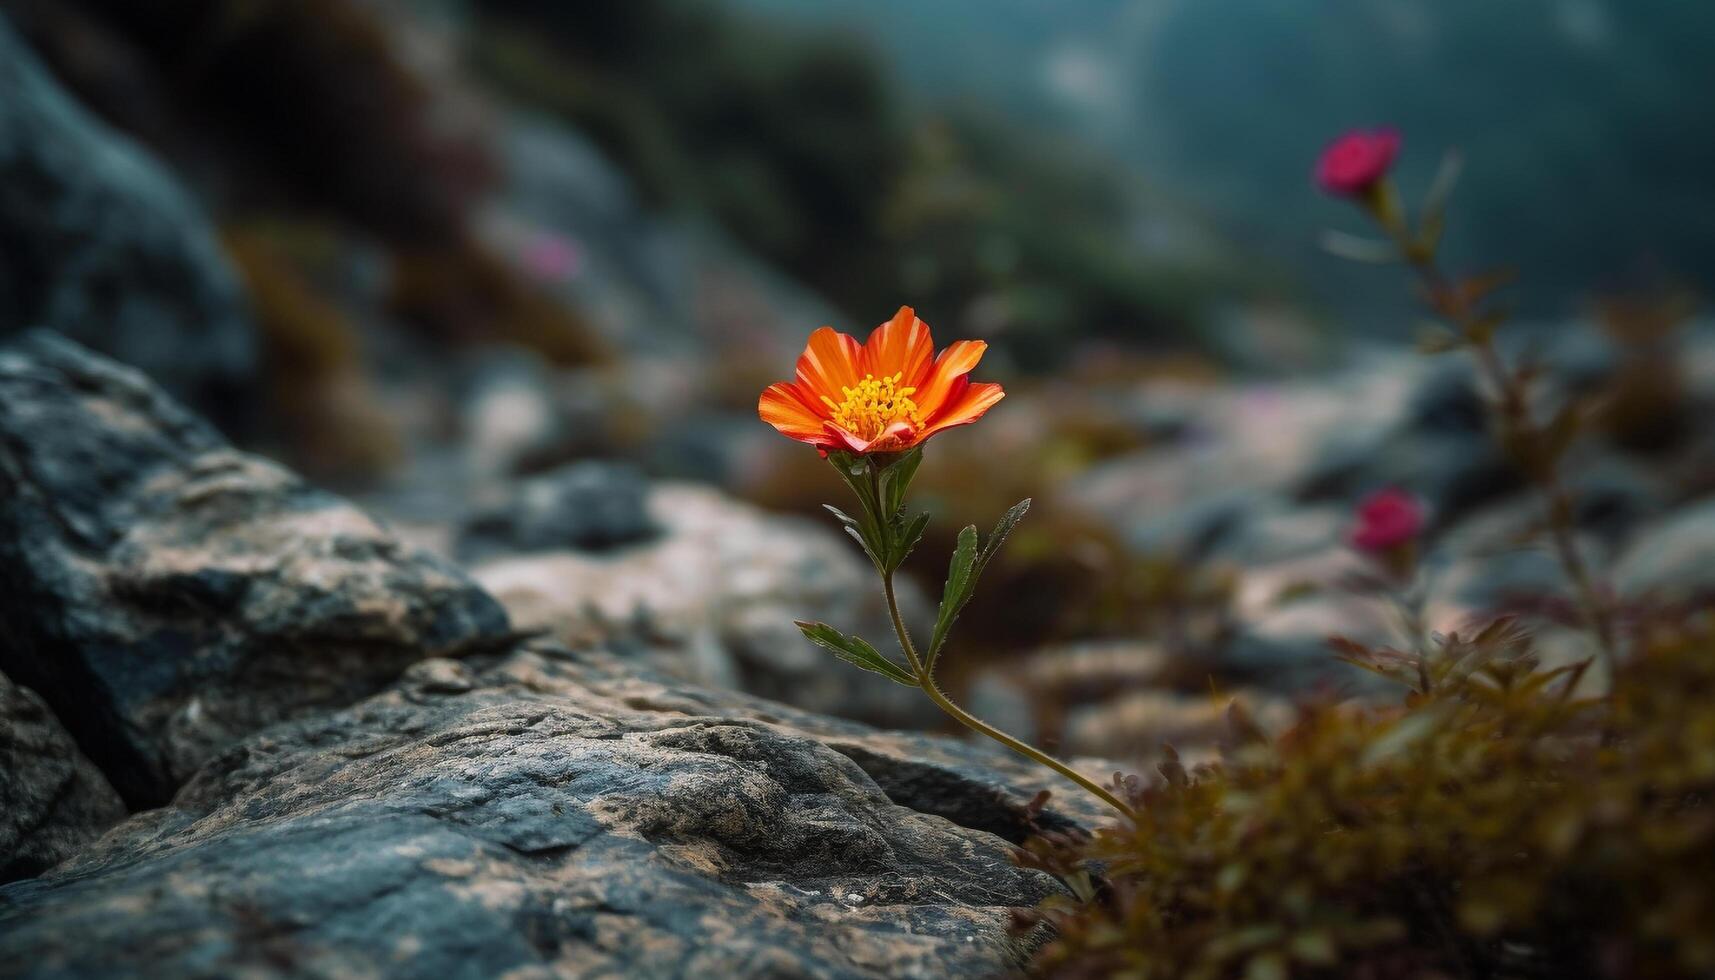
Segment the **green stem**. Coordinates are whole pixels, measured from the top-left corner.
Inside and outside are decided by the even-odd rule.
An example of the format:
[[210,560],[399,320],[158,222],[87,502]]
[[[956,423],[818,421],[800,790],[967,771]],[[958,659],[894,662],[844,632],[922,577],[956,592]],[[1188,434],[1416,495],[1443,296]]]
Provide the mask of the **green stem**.
[[932,674],[914,647],[899,610],[891,573],[884,573],[883,578],[885,596],[899,642],[922,689],[938,707],[955,720],[974,731],[992,739],[1021,755],[1053,770],[1087,790],[1127,817],[1135,819],[1135,811],[1112,792],[1053,757],[990,725],[956,705],[941,691]]
[[1430,678],[1428,646],[1425,637],[1426,630],[1422,610],[1423,601],[1421,596],[1416,594],[1403,595],[1395,591],[1391,596],[1416,662],[1420,692],[1426,696],[1432,692],[1432,683]]
[[925,671],[900,613],[896,596],[892,572],[883,572],[884,593],[897,637],[915,675],[921,680]]
[[[1474,358],[1498,397],[1501,423],[1509,432],[1539,446],[1542,435],[1531,418],[1526,395],[1517,375],[1508,369],[1489,336],[1473,331],[1478,319],[1471,306],[1441,271],[1433,257],[1416,253],[1400,238],[1401,245],[1429,295],[1431,307],[1452,321],[1471,342]],[[1526,467],[1546,513],[1552,546],[1574,589],[1582,617],[1597,643],[1598,651],[1611,677],[1615,674],[1618,658],[1613,624],[1607,604],[1595,586],[1594,579],[1577,548],[1573,528],[1571,497],[1561,482],[1554,461],[1546,460]]]

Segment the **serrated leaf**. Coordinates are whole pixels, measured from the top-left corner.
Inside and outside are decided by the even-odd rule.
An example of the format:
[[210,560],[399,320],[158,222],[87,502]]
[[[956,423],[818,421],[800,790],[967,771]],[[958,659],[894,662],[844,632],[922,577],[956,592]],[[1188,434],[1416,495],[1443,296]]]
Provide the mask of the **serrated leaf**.
[[904,668],[888,659],[860,637],[846,635],[825,623],[798,621],[794,623],[806,638],[832,652],[840,659],[859,667],[885,676],[904,685],[914,687],[919,686],[915,678]]
[[1401,257],[1399,248],[1394,242],[1368,238],[1330,229],[1323,232],[1320,243],[1324,250],[1335,256],[1353,261],[1375,264],[1389,264],[1399,261]]
[[930,516],[928,512],[921,512],[896,534],[893,541],[894,549],[889,562],[890,569],[897,569],[910,554],[921,540]]
[[978,578],[1029,508],[1033,500],[1025,498],[1008,510],[979,551],[977,547],[977,533],[974,526],[967,526],[961,533],[949,566],[949,572],[937,619],[925,657],[925,669],[932,669],[949,632],[957,617],[974,592]]
[[976,567],[976,574],[980,575],[1016,526],[1032,505],[1032,498],[1025,498],[1010,508],[999,522],[984,545]]
[[943,595],[925,659],[928,667],[932,667],[951,627],[971,595],[978,552],[977,533],[975,525],[969,525],[960,532],[956,547],[951,558]]

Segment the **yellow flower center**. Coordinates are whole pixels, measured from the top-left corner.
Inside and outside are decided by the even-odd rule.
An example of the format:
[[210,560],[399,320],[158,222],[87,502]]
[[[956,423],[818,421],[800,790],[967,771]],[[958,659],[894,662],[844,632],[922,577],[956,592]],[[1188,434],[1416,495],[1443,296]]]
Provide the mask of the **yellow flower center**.
[[921,412],[911,397],[918,389],[913,386],[901,386],[903,372],[878,379],[869,373],[853,387],[842,387],[843,401],[838,403],[826,395],[820,396],[833,412],[832,422],[861,439],[874,440],[893,422],[906,421],[916,428],[922,425]]

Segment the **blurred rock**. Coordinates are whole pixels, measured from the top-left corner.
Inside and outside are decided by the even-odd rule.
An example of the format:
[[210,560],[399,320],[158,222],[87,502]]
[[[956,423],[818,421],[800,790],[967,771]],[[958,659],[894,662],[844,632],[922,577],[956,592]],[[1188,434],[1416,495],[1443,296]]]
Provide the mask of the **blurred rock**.
[[1574,456],[1566,463],[1564,481],[1573,499],[1578,526],[1610,543],[1625,540],[1646,522],[1658,518],[1667,510],[1673,494],[1671,482],[1658,472],[1632,459],[1610,452],[1588,451]]
[[39,325],[50,327],[147,372],[176,395],[204,409],[227,430],[243,429],[257,374],[257,339],[234,275],[197,204],[148,153],[92,116],[64,91],[0,16],[0,255],[0,335]]
[[1174,667],[1172,660],[1158,645],[1130,640],[1090,641],[1047,648],[1031,654],[1014,668],[1021,687],[1048,701],[1079,700],[1107,695],[1120,688],[1149,686],[1166,681]]
[[1486,410],[1472,382],[1472,367],[1462,359],[1449,357],[1433,361],[1427,369],[1399,360],[1413,355],[1401,354],[1395,359],[1379,359],[1370,369],[1412,379],[1403,410],[1393,422],[1378,427],[1361,417],[1370,407],[1354,401],[1351,424],[1333,432],[1324,450],[1309,459],[1307,471],[1288,491],[1301,500],[1349,503],[1376,489],[1395,487],[1407,490],[1428,503],[1432,521],[1452,521],[1473,507],[1519,489],[1520,480],[1515,469],[1501,455],[1488,430]]
[[[341,712],[275,727],[219,754],[163,809],[140,815],[46,878],[0,889],[0,957],[29,976],[496,976],[921,977],[1018,975],[1032,940],[1010,933],[1011,910],[1060,892],[1050,876],[1015,866],[1007,848],[1030,832],[1022,804],[1045,779],[996,748],[870,731],[764,702],[662,683],[611,657],[541,649],[460,662],[424,660],[392,689]],[[1041,818],[1048,827],[1068,824],[1052,809]]]
[[1409,361],[1373,359],[1337,375],[1308,382],[1218,386],[1152,384],[1138,394],[1142,404],[1172,406],[1189,421],[1174,441],[1103,462],[1071,480],[1067,488],[1071,501],[1122,529],[1128,542],[1145,553],[1174,555],[1185,560],[1228,558],[1262,543],[1248,529],[1257,516],[1279,517],[1278,503],[1314,502],[1350,491],[1352,499],[1384,475],[1359,473],[1353,468],[1371,457],[1406,416],[1417,373]]
[[955,696],[966,710],[1003,731],[1031,744],[1040,744],[1041,735],[1037,721],[1037,705],[1032,692],[1023,688],[1012,679],[994,671],[981,671],[975,677],[962,697]]
[[[471,569],[476,579],[504,603],[519,628],[546,628],[569,645],[616,644],[636,651],[657,667],[684,679],[728,685],[810,709],[887,725],[916,726],[933,723],[938,713],[921,695],[883,678],[842,664],[798,635],[793,620],[823,620],[887,647],[892,629],[872,571],[848,539],[810,521],[771,515],[703,487],[665,482],[650,489],[646,515],[660,531],[655,539],[597,554],[570,550],[487,560]],[[910,622],[925,622],[933,614],[915,590],[905,589],[901,598]]]
[[610,342],[625,350],[643,352],[683,346],[691,315],[686,264],[689,242],[670,223],[648,213],[638,201],[627,177],[578,132],[539,115],[513,114],[500,129],[498,149],[503,156],[506,181],[502,198],[482,223],[483,232],[535,280],[589,315]]
[[40,697],[28,689],[17,686],[0,673],[0,883],[34,876],[61,862],[125,816],[124,805],[103,776],[81,752]]
[[1063,744],[1065,753],[1109,758],[1136,765],[1160,757],[1163,745],[1171,745],[1187,763],[1214,758],[1229,731],[1227,713],[1231,704],[1238,701],[1263,728],[1276,734],[1286,731],[1295,716],[1291,701],[1277,694],[1250,690],[1201,695],[1162,690],[1133,690],[1120,693],[1110,700],[1078,708],[1067,719]]
[[1347,592],[1341,582],[1366,566],[1361,558],[1341,543],[1298,558],[1246,570],[1234,601],[1235,635],[1218,653],[1222,667],[1274,690],[1295,690],[1329,679],[1340,682],[1365,680],[1334,660],[1327,640],[1340,635],[1367,644],[1399,644],[1395,618],[1384,598]]
[[380,687],[417,659],[495,645],[510,636],[504,610],[453,566],[423,553],[412,553],[360,511],[265,460],[235,451],[214,431],[131,370],[113,364],[49,333],[31,333],[0,352],[0,584],[0,670],[40,693],[130,805],[157,806],[202,762],[239,736],[313,709],[343,705]]
[[1629,597],[1651,596],[1668,601],[1715,596],[1715,499],[1706,498],[1681,509],[1641,531],[1615,564],[1612,583],[1621,595]]
[[506,492],[504,501],[479,513],[466,525],[459,546],[461,559],[470,561],[498,554],[524,554],[565,550],[600,551],[648,540],[657,529],[645,506],[649,487],[640,470],[632,464],[588,460],[566,466],[547,474],[519,481]]
[[467,389],[459,407],[461,428],[469,469],[476,478],[497,478],[515,474],[526,460],[549,452],[565,427],[554,398],[552,369],[540,355],[517,347],[484,351],[465,385]]

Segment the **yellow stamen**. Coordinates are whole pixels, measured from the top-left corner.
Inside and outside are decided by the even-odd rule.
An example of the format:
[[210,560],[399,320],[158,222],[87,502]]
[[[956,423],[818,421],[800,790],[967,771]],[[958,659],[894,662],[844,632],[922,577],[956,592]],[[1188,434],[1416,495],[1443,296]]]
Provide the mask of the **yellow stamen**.
[[877,379],[869,373],[853,387],[842,387],[843,402],[837,403],[827,395],[820,396],[833,412],[832,422],[864,440],[875,440],[889,425],[903,420],[915,427],[923,425],[920,410],[911,397],[918,389],[913,386],[901,386],[903,372]]

